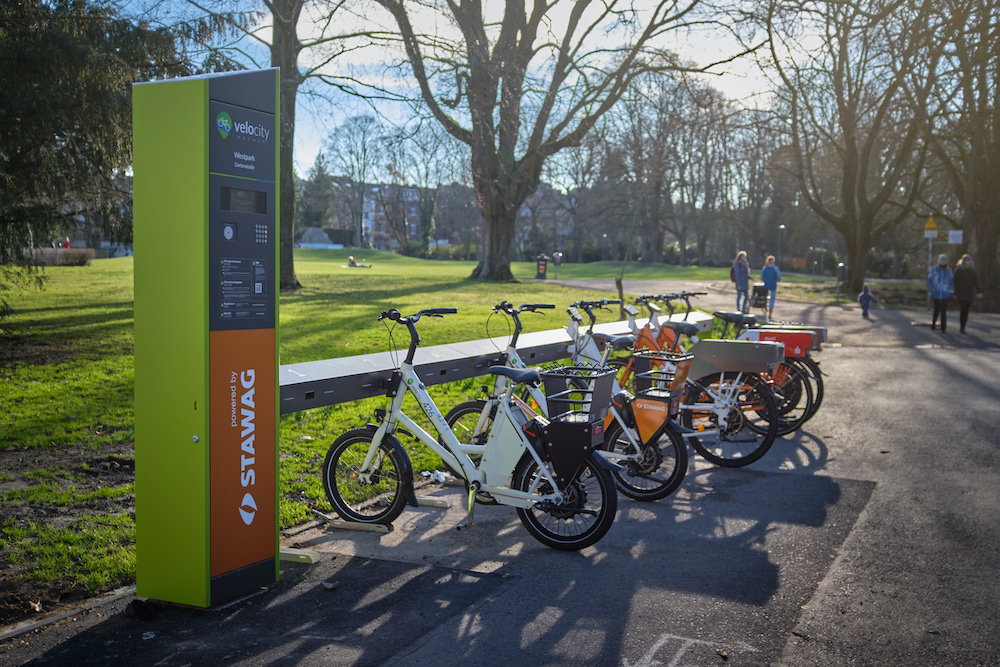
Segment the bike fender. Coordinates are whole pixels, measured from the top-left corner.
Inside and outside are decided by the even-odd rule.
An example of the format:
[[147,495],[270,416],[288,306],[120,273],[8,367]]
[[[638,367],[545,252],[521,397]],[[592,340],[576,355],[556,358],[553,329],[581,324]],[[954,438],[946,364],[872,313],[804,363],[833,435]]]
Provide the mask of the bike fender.
[[[399,471],[402,479],[402,490],[408,505],[415,507],[419,506],[413,485],[413,473],[412,464],[406,451],[398,439],[391,435],[383,435],[383,442],[387,444],[395,450],[400,461],[403,469]],[[373,432],[377,431],[380,426],[373,424],[367,424],[367,428]]]

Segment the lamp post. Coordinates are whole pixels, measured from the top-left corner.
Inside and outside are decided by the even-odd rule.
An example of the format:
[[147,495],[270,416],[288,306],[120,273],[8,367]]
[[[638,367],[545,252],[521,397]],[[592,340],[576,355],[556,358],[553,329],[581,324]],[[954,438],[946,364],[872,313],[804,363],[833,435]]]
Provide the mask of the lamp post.
[[607,246],[607,235],[605,232],[602,236],[601,261],[605,261],[606,250]]
[[777,266],[778,264],[779,270],[782,265],[782,241],[783,233],[786,227],[785,228],[785,224],[779,225],[778,259]]
[[740,235],[741,225],[744,215],[746,215],[746,207],[748,199],[748,195],[745,193],[741,193],[739,198],[740,208],[736,218],[736,249],[734,256],[741,250]]

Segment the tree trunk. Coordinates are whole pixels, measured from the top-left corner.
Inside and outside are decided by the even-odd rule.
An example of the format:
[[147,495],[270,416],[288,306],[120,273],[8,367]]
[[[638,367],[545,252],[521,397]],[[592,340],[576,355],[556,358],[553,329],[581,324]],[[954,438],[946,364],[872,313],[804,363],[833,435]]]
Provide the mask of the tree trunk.
[[[871,245],[867,238],[859,234],[853,243],[848,242],[848,261],[846,281],[846,286],[842,286],[842,290],[846,289],[847,293],[856,295],[861,292],[865,283],[867,258]],[[833,267],[835,278],[837,275],[837,267]]]
[[512,213],[501,211],[493,214],[484,220],[486,231],[482,254],[478,263],[470,277],[480,280],[504,282],[513,280],[510,265],[515,236],[515,227],[516,211]]
[[294,229],[296,202],[295,197],[293,157],[296,89],[285,92],[286,86],[283,73],[281,79],[281,98],[279,164],[279,241],[280,290],[298,289],[303,285],[298,281],[294,268]]
[[271,50],[271,65],[280,68],[279,99],[280,116],[279,177],[279,289],[296,289],[301,287],[294,270],[294,226],[295,218],[294,139],[296,102],[297,90],[303,79],[296,65],[301,46],[296,34],[296,23],[301,10],[302,0],[279,0],[274,3],[275,9],[272,13],[274,23]]

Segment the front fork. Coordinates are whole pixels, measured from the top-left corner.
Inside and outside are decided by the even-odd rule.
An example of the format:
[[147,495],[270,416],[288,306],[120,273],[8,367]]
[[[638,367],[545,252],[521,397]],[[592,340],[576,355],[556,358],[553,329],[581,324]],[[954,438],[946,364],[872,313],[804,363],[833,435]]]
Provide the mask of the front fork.
[[366,484],[371,484],[373,475],[377,472],[374,465],[383,441],[389,436],[388,446],[394,449],[402,464],[404,469],[399,471],[404,494],[408,505],[416,507],[418,503],[413,486],[412,464],[406,451],[394,436],[396,429],[396,422],[394,416],[400,408],[406,391],[401,389],[401,375],[398,380],[395,374],[390,382],[390,403],[388,409],[376,410],[375,415],[378,426],[370,425],[375,428],[368,451],[361,467],[357,474],[359,479]]

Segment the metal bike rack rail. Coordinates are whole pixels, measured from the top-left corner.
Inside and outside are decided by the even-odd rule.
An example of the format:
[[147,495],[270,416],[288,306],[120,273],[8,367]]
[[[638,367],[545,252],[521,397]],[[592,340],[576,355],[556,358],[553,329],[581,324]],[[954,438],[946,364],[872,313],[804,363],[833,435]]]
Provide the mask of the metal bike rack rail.
[[[391,352],[380,352],[371,354],[281,365],[278,373],[281,415],[383,395],[385,391],[382,382],[390,379],[395,367]],[[422,380],[428,386],[485,375],[489,367],[498,363],[509,339],[499,338],[459,342],[417,349],[414,366]],[[520,334],[517,351],[528,366],[549,363],[569,356],[568,347],[571,341],[564,328],[546,331]],[[614,335],[630,334],[625,320],[596,325],[594,331]],[[698,324],[702,332],[711,330],[712,315],[692,312],[687,321]],[[397,353],[397,357],[406,356],[404,348]],[[646,320],[640,320],[638,326],[643,326]],[[684,320],[681,316],[675,316],[674,320]]]

